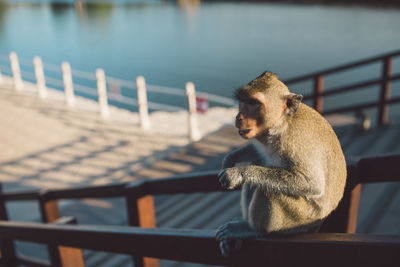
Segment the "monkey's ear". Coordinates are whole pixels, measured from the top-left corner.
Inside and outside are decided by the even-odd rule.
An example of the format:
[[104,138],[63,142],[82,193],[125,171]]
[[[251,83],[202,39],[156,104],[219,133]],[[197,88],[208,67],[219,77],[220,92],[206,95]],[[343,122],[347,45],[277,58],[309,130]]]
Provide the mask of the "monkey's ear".
[[298,94],[291,93],[285,96],[285,113],[289,116],[293,115],[297,110],[303,98],[303,96]]

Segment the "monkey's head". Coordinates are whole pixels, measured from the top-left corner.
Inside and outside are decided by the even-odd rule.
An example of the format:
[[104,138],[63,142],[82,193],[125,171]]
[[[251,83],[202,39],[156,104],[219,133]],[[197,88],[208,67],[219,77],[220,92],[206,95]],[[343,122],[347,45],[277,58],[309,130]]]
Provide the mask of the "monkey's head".
[[282,83],[275,74],[269,72],[265,72],[246,85],[238,89],[235,94],[236,99],[239,101],[239,111],[236,117],[236,126],[238,129],[241,136],[246,139],[255,138],[259,137],[269,132],[269,130],[294,114],[297,110],[303,96],[291,93],[285,84]]

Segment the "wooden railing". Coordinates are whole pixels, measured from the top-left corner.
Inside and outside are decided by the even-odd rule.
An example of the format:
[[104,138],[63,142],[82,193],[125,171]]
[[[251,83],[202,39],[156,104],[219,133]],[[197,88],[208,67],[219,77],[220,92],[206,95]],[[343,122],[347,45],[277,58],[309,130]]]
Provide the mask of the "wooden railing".
[[[311,81],[313,82],[313,93],[304,96],[304,100],[312,100],[312,105],[316,110],[325,115],[336,113],[359,112],[365,109],[378,108],[377,117],[378,126],[388,123],[389,113],[389,105],[395,103],[400,103],[400,97],[391,98],[390,94],[391,84],[392,81],[400,80],[400,73],[393,74],[393,59],[400,56],[400,51],[397,51],[356,62],[339,66],[298,77],[297,77],[284,81],[290,87],[294,84],[302,82]],[[326,76],[336,74],[347,71],[351,71],[357,68],[379,63],[380,61],[382,65],[380,78],[368,80],[334,88],[324,89],[324,81]],[[364,89],[378,84],[380,87],[379,99],[375,101],[356,105],[352,104],[348,106],[326,110],[324,110],[324,97]]]
[[[322,229],[324,233],[300,235],[284,237],[262,238],[246,241],[244,247],[232,258],[227,260],[221,257],[214,236],[215,232],[202,230],[142,229],[155,226],[154,205],[152,195],[219,191],[223,190],[218,183],[216,171],[183,175],[157,180],[143,180],[132,183],[62,190],[50,190],[45,192],[31,191],[8,193],[4,192],[0,196],[0,235],[2,259],[4,266],[16,266],[18,262],[33,266],[50,266],[47,264],[15,255],[12,240],[21,240],[48,244],[52,266],[84,266],[80,250],[72,251],[67,258],[65,250],[71,251],[70,247],[97,250],[134,255],[135,266],[158,266],[158,261],[152,258],[159,258],[208,264],[246,266],[266,265],[279,266],[305,265],[328,266],[396,266],[400,259],[400,236],[359,235],[355,234],[360,193],[362,183],[400,181],[400,154],[379,157],[364,158],[348,166],[348,177],[345,194],[337,210],[328,217]],[[48,224],[57,221],[60,216],[56,202],[61,199],[95,198],[122,197],[126,198],[129,226],[122,227],[106,226],[59,225],[71,220],[62,220],[55,224]],[[35,223],[7,222],[6,201],[34,200],[40,203],[43,224]],[[53,248],[59,246],[58,250]]]
[[244,266],[358,266],[398,266],[399,261],[400,237],[363,234],[325,234],[321,233],[313,234],[305,234],[282,237],[259,238],[245,241],[241,250],[230,259],[225,259],[220,255],[217,243],[215,239],[215,231],[211,230],[154,229],[148,229],[135,227],[82,225],[70,226],[50,225],[35,223],[0,222],[0,236],[4,238],[21,240],[34,242],[49,243],[65,246],[118,253],[131,254],[188,262],[217,265]]

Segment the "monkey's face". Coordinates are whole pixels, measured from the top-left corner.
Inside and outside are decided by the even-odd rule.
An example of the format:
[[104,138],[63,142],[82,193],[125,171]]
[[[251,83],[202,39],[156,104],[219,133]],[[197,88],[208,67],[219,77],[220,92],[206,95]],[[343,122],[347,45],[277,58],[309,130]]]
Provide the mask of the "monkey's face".
[[[276,101],[268,101],[268,97],[266,94],[258,92],[251,96],[239,100],[239,111],[236,117],[236,126],[238,129],[241,136],[246,139],[254,138],[261,135],[267,131],[271,127],[276,123],[277,119],[281,117],[282,111],[282,106],[278,107],[271,104]],[[271,102],[269,106],[268,102]]]

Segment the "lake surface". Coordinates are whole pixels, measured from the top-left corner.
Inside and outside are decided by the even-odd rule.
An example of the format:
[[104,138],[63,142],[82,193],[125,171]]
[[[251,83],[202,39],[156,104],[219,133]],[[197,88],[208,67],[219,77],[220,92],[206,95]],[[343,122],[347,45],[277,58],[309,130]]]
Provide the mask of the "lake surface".
[[0,5],[0,55],[16,51],[20,58],[30,60],[38,54],[45,62],[57,65],[68,60],[73,68],[93,72],[99,67],[104,68],[107,75],[134,81],[136,76],[144,75],[149,83],[182,88],[188,80],[194,82],[199,90],[230,97],[234,89],[256,77],[265,70],[273,71],[284,79],[355,60],[400,49],[400,9],[354,6],[336,6],[263,3],[205,3],[178,5],[172,2],[149,1],[141,3],[92,4],[79,8],[73,5],[45,3]]

